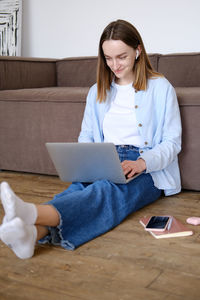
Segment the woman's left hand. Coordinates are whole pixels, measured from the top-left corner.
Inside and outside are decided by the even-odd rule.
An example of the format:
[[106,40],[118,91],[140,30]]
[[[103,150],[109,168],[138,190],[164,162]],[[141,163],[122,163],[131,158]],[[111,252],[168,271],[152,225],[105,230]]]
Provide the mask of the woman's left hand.
[[129,178],[136,174],[143,172],[146,168],[146,164],[144,160],[140,158],[141,159],[139,159],[135,161],[124,160],[121,164],[124,174],[127,178]]

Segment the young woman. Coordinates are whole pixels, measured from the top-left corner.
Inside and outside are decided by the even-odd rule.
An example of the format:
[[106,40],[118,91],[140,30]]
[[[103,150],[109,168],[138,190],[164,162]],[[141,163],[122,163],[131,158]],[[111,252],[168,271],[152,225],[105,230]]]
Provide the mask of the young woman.
[[89,91],[81,130],[78,142],[113,142],[116,146],[124,173],[129,177],[143,171],[143,174],[126,184],[115,184],[106,180],[100,180],[90,184],[82,183],[72,183],[69,188],[44,205],[35,205],[31,203],[26,203],[17,197],[6,182],[1,183],[1,198],[5,213],[3,223],[0,228],[0,236],[2,241],[11,248],[16,255],[22,259],[32,257],[36,241],[40,240],[40,243],[50,243],[59,245],[66,249],[74,249],[84,243],[108,231],[118,225],[130,214],[158,199],[164,190],[165,195],[171,195],[180,192],[181,188],[177,156],[181,149],[181,126],[179,109],[175,92],[173,87],[163,76],[152,69],[141,38],[136,28],[126,21],[120,20],[109,24],[104,30],[100,39],[98,59],[97,82]]

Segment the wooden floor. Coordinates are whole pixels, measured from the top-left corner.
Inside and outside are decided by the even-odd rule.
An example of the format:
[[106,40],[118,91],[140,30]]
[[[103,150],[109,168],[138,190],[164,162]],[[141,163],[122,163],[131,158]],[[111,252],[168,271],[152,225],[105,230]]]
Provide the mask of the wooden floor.
[[[67,251],[59,247],[43,245],[37,245],[34,257],[27,260],[20,260],[0,241],[0,300],[14,299],[35,300],[73,300],[77,299],[84,300],[130,300],[195,300],[200,299],[200,226],[188,226],[194,230],[194,236],[157,240],[147,233],[139,223],[140,216],[156,214],[172,214],[184,223],[187,216],[200,216],[200,192],[185,191],[177,195],[162,199],[130,216],[118,227],[104,235],[80,247],[74,251]],[[62,191],[66,186],[57,177],[8,172],[0,172],[0,181],[8,181],[17,194],[25,200],[36,203],[42,203],[52,198],[54,194]],[[3,218],[3,210],[0,204],[0,218]]]

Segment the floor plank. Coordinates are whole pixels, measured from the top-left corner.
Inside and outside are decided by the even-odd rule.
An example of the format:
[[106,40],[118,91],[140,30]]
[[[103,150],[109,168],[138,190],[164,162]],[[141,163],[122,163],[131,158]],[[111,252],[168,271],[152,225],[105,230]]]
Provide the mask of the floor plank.
[[[5,300],[17,299],[60,300],[70,299],[85,300],[98,300],[102,299],[117,300],[141,300],[145,299],[152,300],[162,299],[179,300],[195,300],[199,298],[200,292],[199,280],[200,276],[200,226],[187,225],[195,232],[191,237],[185,237],[157,240],[144,230],[139,222],[140,218],[146,215],[171,214],[178,218],[185,223],[187,217],[194,215],[199,216],[200,192],[184,191],[174,196],[161,198],[156,202],[131,215],[116,228],[73,251],[67,251],[59,247],[47,245],[37,245],[33,258],[26,260],[20,260],[0,241],[0,299]],[[48,201],[56,194],[67,188],[68,184],[61,182],[58,177],[4,171],[0,173],[0,181],[7,181],[18,195],[28,202],[41,203]],[[0,204],[0,218],[3,218],[3,209]]]

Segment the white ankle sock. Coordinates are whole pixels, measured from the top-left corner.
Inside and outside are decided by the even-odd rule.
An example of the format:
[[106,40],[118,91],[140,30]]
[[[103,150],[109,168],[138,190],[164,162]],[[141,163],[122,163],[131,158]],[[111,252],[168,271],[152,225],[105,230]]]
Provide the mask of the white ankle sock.
[[9,247],[11,248],[18,258],[25,259],[32,257],[34,253],[34,250],[37,237],[37,230],[35,226],[33,225],[28,225],[23,222],[20,218],[14,218],[14,219],[0,226],[0,237],[3,242]]
[[7,182],[2,182],[1,185],[0,191],[2,204],[4,208],[5,214],[5,216],[3,220],[3,223],[10,221],[16,217],[18,217],[22,219],[26,224],[35,224],[35,222],[37,218],[37,209],[35,205],[34,204],[25,202],[17,196],[15,194],[10,187]]

